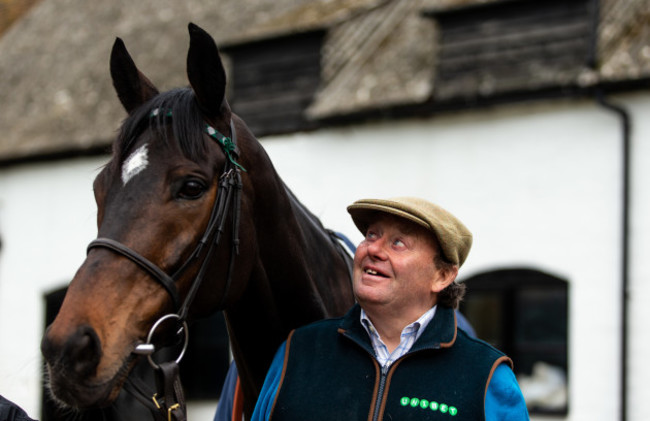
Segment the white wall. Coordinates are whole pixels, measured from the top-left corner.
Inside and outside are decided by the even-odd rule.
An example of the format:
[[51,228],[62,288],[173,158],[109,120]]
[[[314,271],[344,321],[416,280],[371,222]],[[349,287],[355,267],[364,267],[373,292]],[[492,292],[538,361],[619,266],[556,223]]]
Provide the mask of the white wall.
[[[618,418],[620,266],[621,232],[621,141],[619,119],[591,102],[556,102],[545,105],[524,105],[418,120],[390,122],[263,139],[263,143],[282,177],[302,201],[331,228],[348,234],[356,243],[361,238],[344,208],[361,197],[423,196],[441,204],[461,218],[474,233],[475,245],[460,273],[464,277],[502,267],[525,266],[539,269],[570,281],[570,420],[610,420]],[[71,278],[84,257],[86,245],[95,235],[91,181],[103,159],[90,162],[77,161],[58,164],[32,165],[0,172],[0,231],[4,244],[0,260],[0,393],[19,403],[32,414],[38,417],[40,354],[38,348],[42,327],[42,295]],[[634,320],[648,320],[650,311],[641,304],[650,294],[648,283],[642,281],[650,270],[642,264],[648,248],[650,194],[646,192],[650,171],[642,166],[650,150],[642,140],[650,136],[650,124],[642,121],[650,110],[650,96],[639,95],[620,98],[633,113],[635,128],[633,235],[632,310]],[[650,419],[642,398],[648,395],[650,369],[643,361],[650,347],[650,334],[641,321],[635,321],[630,361],[630,419]]]
[[44,326],[44,294],[67,284],[72,278],[85,256],[85,245],[96,236],[95,208],[92,190],[92,181],[104,159],[81,159],[65,162],[27,165],[0,171],[0,233],[3,243],[0,258],[0,394],[22,406],[33,417],[40,417],[40,398],[41,358],[39,345]]

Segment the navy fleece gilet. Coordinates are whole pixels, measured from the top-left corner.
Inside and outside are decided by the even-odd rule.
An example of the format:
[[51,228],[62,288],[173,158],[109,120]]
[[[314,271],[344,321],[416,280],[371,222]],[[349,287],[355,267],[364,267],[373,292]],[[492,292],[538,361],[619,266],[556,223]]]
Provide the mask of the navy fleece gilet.
[[471,421],[484,420],[485,393],[493,371],[502,362],[512,363],[506,356],[486,343],[469,337],[461,330],[457,330],[454,312],[448,308],[438,307],[435,316],[410,351],[383,372],[376,360],[367,334],[359,322],[360,307],[356,306],[343,318],[326,320],[298,329],[291,334],[287,342],[285,358],[285,368],[271,415],[270,420],[339,420],[466,420]]

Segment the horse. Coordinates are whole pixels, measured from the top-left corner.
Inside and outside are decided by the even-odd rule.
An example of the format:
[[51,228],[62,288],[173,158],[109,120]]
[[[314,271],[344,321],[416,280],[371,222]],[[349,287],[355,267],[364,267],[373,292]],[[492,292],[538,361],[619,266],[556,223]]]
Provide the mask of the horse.
[[[344,314],[354,303],[350,278],[350,259],[333,235],[290,191],[278,174],[262,146],[239,116],[232,112],[226,98],[226,74],[215,40],[204,30],[191,22],[188,27],[190,39],[187,60],[188,86],[161,93],[137,67],[120,38],[116,38],[110,56],[110,71],[117,97],[128,113],[113,144],[111,158],[94,180],[93,187],[97,208],[98,237],[89,246],[86,257],[71,281],[58,315],[42,337],[41,349],[47,365],[51,395],[65,406],[76,408],[105,407],[115,400],[136,362],[144,358],[154,323],[171,314],[184,323],[223,310],[231,347],[240,376],[246,417],[250,416],[274,353],[292,329],[316,320]],[[152,334],[155,348],[177,334],[177,323],[169,323]]]

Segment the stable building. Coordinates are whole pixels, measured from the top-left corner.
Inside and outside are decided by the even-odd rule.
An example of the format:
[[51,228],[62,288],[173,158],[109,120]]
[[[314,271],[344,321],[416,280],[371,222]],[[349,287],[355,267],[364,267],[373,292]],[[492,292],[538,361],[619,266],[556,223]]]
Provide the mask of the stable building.
[[[510,354],[533,420],[650,420],[647,356],[650,351],[650,334],[644,325],[650,318],[650,268],[643,259],[650,251],[650,82],[650,3],[642,0],[279,0],[266,4],[249,0],[112,2],[94,6],[80,0],[40,0],[0,36],[0,239],[0,393],[42,420],[64,419],[43,398],[39,341],[96,232],[92,179],[109,157],[110,145],[125,114],[113,91],[107,64],[114,37],[123,38],[139,67],[162,89],[186,85],[187,22],[194,22],[214,35],[228,68],[230,105],[258,136],[287,185],[326,225],[358,242],[361,238],[344,208],[362,197],[422,196],[442,205],[462,219],[474,234],[474,246],[458,277],[468,285],[468,295],[461,308],[481,338]],[[186,359],[183,377],[190,400],[190,417],[211,419],[229,358],[223,321],[216,315],[191,331],[197,339]]]

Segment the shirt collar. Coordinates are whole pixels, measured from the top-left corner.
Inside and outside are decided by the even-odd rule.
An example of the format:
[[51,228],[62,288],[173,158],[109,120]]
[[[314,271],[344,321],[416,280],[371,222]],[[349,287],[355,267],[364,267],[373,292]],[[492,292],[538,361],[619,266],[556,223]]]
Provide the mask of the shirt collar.
[[[411,332],[415,332],[415,338],[417,340],[435,315],[437,305],[435,305],[427,311],[415,321],[402,329],[402,336]],[[371,321],[362,307],[360,314],[360,320],[362,325],[370,337],[373,338],[380,339],[379,334]]]

